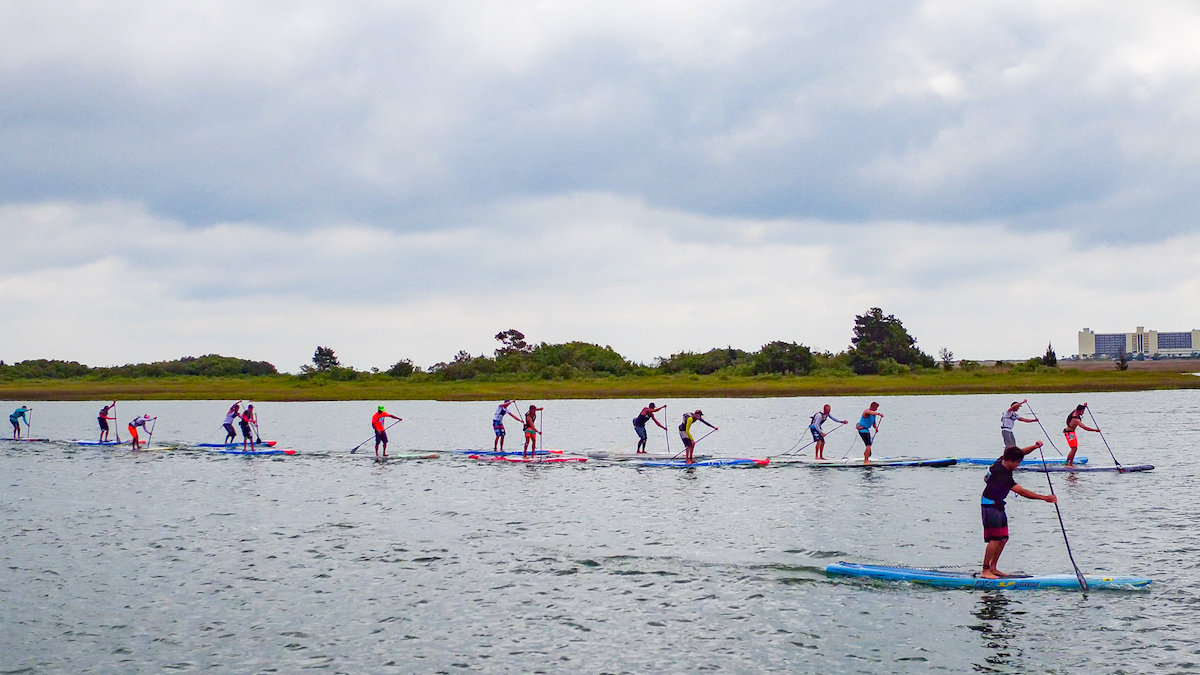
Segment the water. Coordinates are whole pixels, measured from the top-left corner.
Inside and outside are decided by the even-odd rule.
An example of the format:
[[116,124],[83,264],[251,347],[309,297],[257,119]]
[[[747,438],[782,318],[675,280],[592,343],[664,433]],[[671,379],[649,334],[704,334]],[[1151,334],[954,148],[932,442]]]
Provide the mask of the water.
[[[686,671],[854,673],[995,672],[1192,672],[1200,670],[1200,598],[1194,514],[1199,391],[1038,396],[1031,399],[1061,449],[1061,419],[1075,402],[1089,401],[1121,462],[1156,464],[1151,474],[1053,476],[1077,561],[1085,571],[1150,575],[1156,582],[1145,592],[1000,591],[942,590],[829,578],[820,570],[835,560],[923,565],[977,565],[983,551],[977,506],[985,468],[830,470],[803,468],[675,470],[600,464],[524,466],[449,458],[381,464],[347,451],[366,437],[375,402],[260,403],[263,434],[299,451],[297,456],[244,458],[185,450],[145,454],[58,444],[0,444],[0,673],[266,672],[682,672]],[[880,397],[884,418],[875,454],[937,456],[998,454],[998,419],[1013,396]],[[835,416],[857,418],[868,398],[667,400],[670,421],[698,406],[722,430],[704,442],[715,455],[762,456],[792,447],[818,404],[832,402]],[[491,447],[491,403],[389,402],[388,409],[406,420],[392,430],[394,452]],[[629,422],[645,401],[550,401],[545,426],[549,446],[575,450],[633,447]],[[1009,508],[1013,537],[1000,563],[1005,571],[1070,572],[1053,506],[1012,497]],[[227,402],[120,402],[120,422],[144,411],[160,417],[154,441],[216,441]],[[52,438],[92,437],[98,403],[34,402],[33,433]],[[1082,433],[1082,452],[1099,464],[1111,463],[1097,435]],[[852,429],[831,434],[825,455],[839,457],[851,447]],[[1045,476],[1022,474],[1022,485],[1044,493]],[[1021,424],[1018,439],[1038,440],[1038,426]],[[661,430],[650,449],[665,449]]]

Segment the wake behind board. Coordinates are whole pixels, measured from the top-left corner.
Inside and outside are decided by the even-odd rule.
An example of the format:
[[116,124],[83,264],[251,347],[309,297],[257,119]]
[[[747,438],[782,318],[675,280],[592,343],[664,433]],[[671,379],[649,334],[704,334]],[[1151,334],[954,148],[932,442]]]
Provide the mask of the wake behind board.
[[225,454],[250,456],[259,455],[293,455],[297,452],[292,449],[281,449],[245,450],[229,448],[225,449],[210,450],[216,454]]
[[736,467],[751,468],[763,466],[767,466],[771,460],[767,459],[733,458],[715,458],[717,459],[697,460],[689,463],[684,460],[662,461],[650,461],[634,462],[637,467],[659,467],[685,469],[696,467]]
[[540,456],[532,458],[524,457],[496,456],[473,454],[467,458],[483,461],[496,461],[514,463],[539,464],[546,463],[587,462],[587,457],[559,456]]
[[890,457],[872,458],[868,464],[861,458],[852,458],[818,459],[795,457],[774,458],[773,462],[782,465],[798,465],[833,468],[914,467],[940,467],[953,466],[958,461],[954,458],[938,458],[928,459],[924,458]]
[[1150,471],[1154,469],[1154,465],[1128,465],[1120,467],[1114,466],[1085,466],[1043,465],[1039,462],[1024,462],[1014,471],[1049,472],[1067,472],[1072,473],[1095,472],[1114,472],[1121,473]]
[[[997,453],[996,457],[988,458],[984,457],[964,458],[958,458],[957,463],[967,465],[991,465],[1001,456]],[[1044,460],[1048,464],[1064,464],[1066,460],[1065,457],[1049,457]],[[1075,463],[1086,464],[1089,458],[1082,456],[1077,456],[1073,459]],[[1041,463],[1041,459],[1028,459],[1028,455],[1025,461],[1030,462],[1034,461]]]
[[[985,579],[968,572],[953,572],[941,570],[840,562],[825,567],[825,573],[833,575],[908,582],[941,587],[991,589],[1080,589],[1079,582],[1074,573],[1024,576],[1013,576],[997,579]],[[1085,577],[1090,589],[1131,590],[1148,586],[1152,580],[1144,577],[1099,575]]]
[[[195,447],[208,448],[227,448],[242,447],[242,442],[234,442],[232,443],[201,443],[195,444]],[[273,440],[268,440],[255,443],[259,446],[264,446],[273,447],[277,445],[277,441]]]

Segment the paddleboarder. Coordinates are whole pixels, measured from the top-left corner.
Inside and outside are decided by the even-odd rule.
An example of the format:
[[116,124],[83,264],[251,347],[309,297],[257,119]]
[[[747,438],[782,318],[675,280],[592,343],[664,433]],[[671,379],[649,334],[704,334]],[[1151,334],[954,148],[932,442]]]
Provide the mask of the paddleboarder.
[[865,445],[864,460],[864,464],[869,464],[870,457],[872,453],[872,443],[873,441],[871,432],[872,427],[877,434],[878,430],[879,421],[884,415],[878,411],[879,404],[873,401],[868,408],[864,410],[859,421],[856,425],[856,429],[859,433]]
[[1015,439],[1014,430],[1015,422],[1034,423],[1038,421],[1035,417],[1031,419],[1021,417],[1018,412],[1021,406],[1027,402],[1027,399],[1017,402],[1014,401],[1006,411],[1002,414],[1001,423],[1001,432],[1004,445],[1005,448],[1012,447],[1018,445]]
[[667,406],[656,407],[654,402],[650,402],[648,406],[642,409],[638,416],[633,419],[633,425],[636,433],[639,438],[636,453],[641,454],[646,453],[646,448],[648,437],[646,429],[646,423],[652,419],[657,425],[665,431],[666,428],[653,414],[666,408]]
[[98,420],[100,431],[100,435],[99,442],[108,442],[110,430],[108,422],[111,421],[115,422],[116,418],[114,414],[110,416],[110,411],[117,405],[115,400],[110,404],[105,406],[99,411]]
[[825,421],[830,420],[844,425],[849,422],[846,420],[841,420],[831,415],[831,406],[827,403],[822,410],[813,415],[810,421],[809,429],[815,443],[814,456],[815,459],[824,459],[823,452],[825,445],[825,434],[822,427]]
[[522,457],[524,458],[528,451],[530,458],[536,458],[537,446],[537,436],[540,432],[537,427],[537,412],[545,409],[530,405],[523,422],[523,427],[525,442]]
[[703,419],[703,413],[700,409],[690,413],[684,413],[682,422],[679,427],[680,436],[685,448],[685,455],[686,463],[692,464],[695,442],[691,432],[692,425],[696,422],[704,423],[715,431],[718,428]]
[[129,423],[127,429],[131,437],[132,448],[136,451],[139,447],[138,427],[145,429],[146,423],[157,419],[157,417],[152,418],[147,414],[137,417]]
[[256,419],[253,410],[253,406],[251,403],[240,417],[239,424],[243,438],[243,451],[247,451],[247,443],[251,449],[255,449],[255,443],[253,438],[252,425],[256,425]]
[[1066,426],[1064,429],[1064,435],[1069,447],[1069,451],[1064,466],[1073,466],[1073,459],[1078,449],[1078,439],[1076,433],[1076,429],[1082,429],[1087,431],[1099,433],[1099,430],[1086,426],[1082,421],[1082,414],[1087,408],[1086,402],[1077,406],[1066,418]]
[[493,429],[495,434],[494,447],[494,451],[503,452],[505,435],[504,418],[506,414],[519,422],[523,423],[522,419],[511,412],[507,408],[516,401],[507,398],[503,403],[499,404],[493,416]]
[[386,413],[385,406],[380,405],[371,419],[371,425],[374,431],[375,437],[375,452],[377,459],[380,455],[379,451],[381,442],[383,446],[383,457],[387,457],[387,449],[388,439],[383,422],[383,418],[391,418],[399,421],[403,421],[399,417]]
[[23,405],[14,410],[9,418],[13,428],[13,440],[21,440],[21,429],[20,424],[23,420],[29,426],[29,420],[25,415],[32,409]]
[[1005,499],[1010,491],[1026,498],[1058,503],[1055,496],[1036,493],[1022,487],[1014,479],[1013,470],[1019,466],[1026,455],[1042,446],[1041,440],[1026,448],[1008,446],[1002,456],[993,463],[985,476],[985,487],[981,499],[981,510],[985,547],[981,577],[990,579],[1003,578],[1007,576],[997,569],[998,560],[1009,538],[1008,524],[1005,508]]
[[226,437],[224,441],[227,445],[233,443],[236,439],[236,432],[233,426],[234,419],[240,419],[240,407],[241,399],[238,402],[232,405],[227,414],[222,425],[226,432]]

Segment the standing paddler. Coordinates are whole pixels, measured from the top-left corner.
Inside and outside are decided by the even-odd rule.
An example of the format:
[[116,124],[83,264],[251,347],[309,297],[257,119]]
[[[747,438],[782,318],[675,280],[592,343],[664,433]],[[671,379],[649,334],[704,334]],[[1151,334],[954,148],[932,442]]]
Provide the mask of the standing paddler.
[[131,437],[132,449],[137,450],[139,447],[138,427],[145,429],[146,423],[157,419],[157,417],[152,418],[147,414],[137,417],[129,423],[127,429]]
[[21,440],[21,429],[20,424],[23,420],[28,427],[29,421],[25,414],[32,410],[23,405],[14,410],[9,418],[13,428],[13,440]]
[[232,405],[227,414],[222,425],[226,432],[226,436],[223,442],[227,445],[235,442],[237,434],[233,426],[234,419],[240,419],[240,407],[241,399],[238,402]]
[[111,403],[103,407],[99,412],[98,419],[98,423],[100,430],[100,436],[99,441],[103,443],[108,441],[110,430],[108,422],[116,420],[115,414],[110,415],[110,411],[116,406],[116,400]]
[[685,413],[681,424],[679,428],[681,439],[685,447],[685,459],[688,464],[693,462],[694,447],[696,442],[692,434],[691,430],[693,423],[698,422],[705,424],[715,431],[717,428],[703,419],[703,413],[700,409],[690,413]]
[[1034,423],[1038,421],[1036,417],[1032,419],[1021,417],[1018,412],[1022,405],[1026,403],[1027,399],[1018,402],[1014,401],[1002,415],[1001,422],[1001,430],[1003,442],[1005,448],[1017,446],[1014,433],[1015,422]]
[[992,464],[985,477],[985,487],[981,499],[981,510],[985,547],[981,577],[990,579],[1003,578],[1007,576],[997,569],[997,562],[1009,538],[1008,525],[1005,509],[1005,499],[1010,490],[1023,497],[1030,499],[1038,499],[1051,503],[1057,503],[1057,498],[1052,495],[1044,495],[1030,491],[1017,484],[1012,471],[1019,466],[1026,455],[1042,446],[1041,440],[1025,449],[1014,446],[1007,447],[1002,456]]
[[872,451],[873,438],[871,433],[872,427],[877,434],[878,431],[879,421],[884,415],[878,411],[879,404],[873,401],[868,408],[864,410],[858,423],[856,423],[856,429],[859,433],[865,445],[864,460],[864,464],[869,464]]
[[824,459],[823,452],[825,445],[825,434],[822,428],[825,421],[830,420],[844,425],[849,422],[846,420],[840,420],[831,415],[831,406],[827,403],[821,411],[813,415],[810,421],[809,429],[815,443],[814,454],[814,458],[819,460]]
[[403,421],[399,417],[386,413],[385,406],[380,405],[371,419],[371,425],[374,431],[375,437],[375,452],[377,459],[380,455],[379,451],[381,442],[383,447],[383,457],[387,457],[387,451],[388,437],[383,422],[383,418],[391,418],[399,421]]
[[653,414],[666,408],[666,406],[656,407],[654,402],[650,402],[648,406],[642,409],[638,416],[633,419],[633,425],[636,433],[639,438],[636,453],[641,454],[646,452],[646,448],[648,437],[646,429],[646,423],[652,419],[657,425],[665,431],[666,428]]
[[1086,426],[1082,421],[1082,412],[1087,409],[1087,402],[1079,405],[1070,413],[1066,419],[1066,426],[1064,429],[1064,435],[1068,444],[1069,450],[1065,463],[1066,466],[1072,466],[1074,457],[1078,449],[1078,439],[1076,433],[1076,429],[1082,429],[1087,431],[1099,433],[1099,430]]
[[511,412],[507,408],[516,401],[507,398],[503,403],[499,404],[493,416],[493,429],[495,434],[494,447],[494,451],[499,452],[503,452],[505,435],[504,418],[506,414],[515,420],[523,423],[522,419]]
[[523,459],[528,451],[530,458],[536,458],[537,450],[537,436],[540,432],[537,427],[537,412],[545,409],[530,405],[523,422],[524,439],[525,443],[522,455]]
[[247,451],[247,443],[251,449],[255,449],[255,443],[253,437],[252,425],[256,425],[257,421],[253,410],[254,406],[251,403],[242,414],[239,421],[239,425],[243,436],[243,451]]

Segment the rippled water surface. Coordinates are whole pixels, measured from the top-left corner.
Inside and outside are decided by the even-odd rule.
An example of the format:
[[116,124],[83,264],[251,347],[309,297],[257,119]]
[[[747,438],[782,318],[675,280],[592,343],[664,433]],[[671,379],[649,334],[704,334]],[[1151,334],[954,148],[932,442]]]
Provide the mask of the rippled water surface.
[[[348,450],[366,437],[374,402],[260,403],[263,433],[298,451],[294,458],[239,457],[182,449],[154,453],[0,441],[0,673],[109,672],[463,672],[988,672],[1155,673],[1200,671],[1200,577],[1195,512],[1200,391],[1036,396],[1031,399],[1060,448],[1062,419],[1074,403],[1089,401],[1121,463],[1157,465],[1150,474],[1053,475],[1076,559],[1084,571],[1143,575],[1155,579],[1148,592],[1111,592],[947,590],[829,578],[822,567],[836,560],[934,566],[976,566],[983,551],[977,503],[986,467],[899,469],[653,469],[601,463],[531,466],[453,458],[382,463]],[[998,455],[998,418],[1012,396],[881,397],[884,419],[875,454],[934,456]],[[712,454],[759,457],[784,451],[797,442],[817,405],[829,401],[839,417],[857,417],[868,398],[668,400],[669,420],[698,405],[721,430],[703,443]],[[406,419],[392,430],[394,452],[491,447],[491,403],[391,402],[388,409]],[[630,420],[645,401],[550,401],[545,426],[549,446],[574,451],[632,447]],[[1052,505],[1012,497],[1009,508],[1013,537],[1001,562],[1004,570],[1043,573],[1071,571]],[[120,402],[121,422],[142,411],[159,416],[156,443],[216,441],[227,402]],[[99,403],[33,402],[33,433],[61,440],[92,435]],[[1082,451],[1096,464],[1112,463],[1096,434],[1082,434]],[[838,457],[850,449],[852,430],[832,433],[825,454]],[[1018,439],[1030,443],[1041,436],[1037,425],[1019,425]],[[1044,475],[1022,474],[1022,485],[1044,493]],[[665,450],[662,434],[651,436],[651,450]]]

